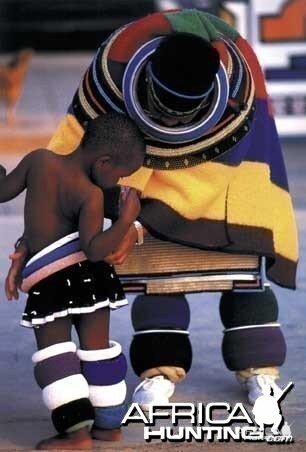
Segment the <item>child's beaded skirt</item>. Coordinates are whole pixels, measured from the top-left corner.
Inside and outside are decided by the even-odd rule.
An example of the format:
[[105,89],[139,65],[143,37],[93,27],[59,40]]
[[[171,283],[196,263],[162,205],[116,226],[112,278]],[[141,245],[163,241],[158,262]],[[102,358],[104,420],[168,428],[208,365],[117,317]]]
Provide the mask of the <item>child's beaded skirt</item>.
[[36,327],[53,321],[58,318],[76,314],[90,313],[98,309],[108,307],[112,309],[116,309],[128,304],[119,279],[113,267],[105,262],[89,262],[81,250],[77,232],[59,240],[37,253],[29,260],[23,272],[22,290],[29,294],[24,312],[20,324],[26,327]]

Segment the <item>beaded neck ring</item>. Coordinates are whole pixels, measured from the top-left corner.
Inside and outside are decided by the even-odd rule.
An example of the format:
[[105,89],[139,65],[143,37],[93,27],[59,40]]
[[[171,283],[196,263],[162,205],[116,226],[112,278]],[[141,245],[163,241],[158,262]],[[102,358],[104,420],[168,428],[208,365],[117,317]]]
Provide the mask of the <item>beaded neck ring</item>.
[[[170,108],[163,104],[155,92],[153,80],[155,81],[155,77],[152,71],[151,67],[151,63],[148,63],[146,70],[147,72],[146,77],[146,81],[148,85],[148,89],[151,95],[154,102],[154,105],[159,112],[163,115],[163,114],[167,115],[171,117],[184,117],[198,112],[204,108],[208,106],[208,98],[214,88],[214,84],[209,88],[203,96],[184,96],[184,98],[190,98],[192,97],[202,99],[200,103],[195,107],[187,111],[178,111]],[[177,94],[178,97],[183,96],[178,93]],[[169,89],[169,92],[176,93]],[[162,84],[163,88],[166,87]]]
[[[158,37],[146,43],[138,49],[130,60],[126,68],[123,79],[123,95],[126,108],[129,115],[135,121],[145,134],[159,141],[169,143],[186,143],[197,139],[212,128],[221,118],[227,105],[229,93],[229,83],[225,68],[222,62],[215,78],[211,91],[212,99],[208,108],[200,119],[183,126],[176,126],[168,127],[158,123],[148,116],[141,104],[138,98],[137,91],[137,85],[140,73],[144,68],[152,54],[163,40],[163,37]],[[200,96],[204,99],[204,94]],[[184,112],[185,117],[187,112]]]

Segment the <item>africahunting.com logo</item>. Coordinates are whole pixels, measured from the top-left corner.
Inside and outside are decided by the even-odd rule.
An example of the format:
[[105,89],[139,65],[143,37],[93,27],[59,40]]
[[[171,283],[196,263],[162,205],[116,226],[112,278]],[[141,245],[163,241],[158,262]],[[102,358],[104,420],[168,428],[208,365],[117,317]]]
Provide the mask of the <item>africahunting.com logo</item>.
[[[238,442],[249,441],[276,443],[290,443],[294,442],[290,426],[282,414],[280,404],[288,393],[295,385],[291,382],[282,390],[277,390],[267,383],[262,386],[262,394],[256,401],[252,410],[253,419],[242,402],[232,406],[227,402],[209,403],[205,405],[201,403],[170,403],[162,405],[151,405],[149,411],[144,411],[136,402],[131,405],[122,422],[123,426],[133,423],[143,422],[144,426],[144,440],[148,442],[155,440],[159,440],[163,442],[195,442],[232,441]],[[170,425],[155,426],[162,420]],[[222,417],[218,418],[216,412],[224,412]]]

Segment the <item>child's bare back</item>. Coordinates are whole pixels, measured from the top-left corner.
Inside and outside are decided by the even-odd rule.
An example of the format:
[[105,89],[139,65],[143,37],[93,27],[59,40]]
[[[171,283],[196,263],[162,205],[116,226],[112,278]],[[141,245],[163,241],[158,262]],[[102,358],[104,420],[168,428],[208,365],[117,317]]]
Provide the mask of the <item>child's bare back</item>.
[[[83,171],[73,164],[70,158],[57,155],[46,149],[39,149],[28,154],[19,165],[7,178],[5,188],[1,190],[1,197],[14,197],[22,186],[27,189],[25,203],[24,215],[25,227],[25,235],[30,253],[35,253],[56,240],[78,229],[79,216],[80,208],[84,199],[90,197],[98,203],[104,199],[100,188],[93,184]],[[101,215],[103,212],[103,204],[100,205]]]
[[103,232],[104,207],[103,198],[103,189],[113,187],[117,184],[120,177],[128,176],[137,170],[142,164],[145,150],[144,141],[133,137],[134,146],[126,157],[127,152],[124,148],[124,136],[120,142],[123,149],[118,149],[118,145],[108,141],[105,137],[101,141],[93,132],[93,136],[85,136],[79,147],[70,155],[60,156],[46,149],[39,149],[28,154],[10,174],[6,176],[6,171],[0,164],[0,202],[10,201],[27,188],[24,213],[25,229],[25,237],[30,254],[34,254],[55,241],[69,234],[78,230],[82,249],[89,260],[95,261],[102,260],[117,247],[140,211],[140,205],[136,190],[131,190],[122,206],[119,218],[109,230]]
[[[46,149],[41,149],[31,153],[28,157],[28,161],[29,169],[27,174],[26,185],[27,190],[25,204],[25,234],[29,248],[31,253],[35,253],[49,244],[66,235],[78,229],[78,216],[81,204],[83,199],[90,194],[99,202],[102,194],[97,193],[98,187],[93,184],[85,174],[75,168],[69,169],[70,163],[69,158],[59,156]],[[101,205],[101,214],[103,206]]]

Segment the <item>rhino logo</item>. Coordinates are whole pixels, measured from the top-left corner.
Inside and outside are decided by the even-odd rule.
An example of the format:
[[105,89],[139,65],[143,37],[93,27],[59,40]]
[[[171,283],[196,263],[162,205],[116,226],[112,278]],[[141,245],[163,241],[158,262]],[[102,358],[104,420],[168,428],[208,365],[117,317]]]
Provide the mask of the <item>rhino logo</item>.
[[[262,389],[263,395],[259,397],[256,401],[252,410],[254,417],[256,423],[261,431],[265,431],[265,426],[271,426],[271,432],[275,435],[281,435],[279,428],[284,419],[280,408],[280,403],[288,393],[292,389],[294,385],[291,381],[283,391],[277,385],[272,383],[267,383],[263,378],[262,381],[259,377],[258,382]],[[286,422],[283,428],[291,430],[289,426]]]

